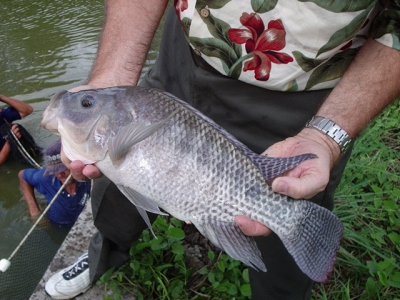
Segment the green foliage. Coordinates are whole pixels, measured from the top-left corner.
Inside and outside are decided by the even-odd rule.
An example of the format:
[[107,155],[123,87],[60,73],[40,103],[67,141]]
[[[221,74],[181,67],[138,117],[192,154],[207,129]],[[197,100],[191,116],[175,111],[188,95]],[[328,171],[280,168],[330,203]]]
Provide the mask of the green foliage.
[[157,238],[153,237],[148,229],[143,232],[140,240],[134,242],[130,250],[131,261],[116,272],[112,268],[103,275],[97,284],[104,284],[105,292],[110,289],[114,295],[105,297],[104,299],[123,299],[125,293],[130,293],[138,299],[239,299],[247,299],[251,294],[248,271],[241,263],[220,252],[216,253],[210,250],[207,254],[209,263],[198,271],[186,266],[184,241],[185,235],[181,221],[174,218],[168,219],[160,215],[152,225]]
[[336,194],[336,207],[334,211],[343,222],[345,227],[341,247],[338,252],[338,260],[336,264],[334,273],[329,281],[315,286],[313,299],[400,299],[400,162],[400,120],[399,116],[400,106],[400,100],[391,105],[388,109],[367,128],[357,140],[354,150]]

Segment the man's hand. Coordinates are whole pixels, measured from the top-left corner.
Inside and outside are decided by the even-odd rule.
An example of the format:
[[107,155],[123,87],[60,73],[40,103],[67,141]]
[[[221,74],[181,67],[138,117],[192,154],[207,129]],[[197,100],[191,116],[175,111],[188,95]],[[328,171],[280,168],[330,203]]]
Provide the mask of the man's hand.
[[98,178],[102,176],[102,174],[98,168],[96,166],[92,165],[86,165],[81,161],[77,160],[75,161],[71,161],[67,158],[62,150],[61,151],[61,159],[64,165],[71,171],[72,177],[76,180],[80,182]]
[[19,139],[21,138],[21,134],[19,130],[19,128],[17,124],[13,124],[11,128],[11,129],[15,136]]
[[340,156],[340,148],[332,139],[317,130],[310,128],[305,128],[297,135],[277,143],[268,148],[263,154],[273,157],[286,157],[298,155],[306,153],[314,153],[318,158],[308,160],[302,163],[297,167],[274,179],[272,183],[272,187],[275,192],[287,195],[295,199],[309,199],[325,189],[330,177],[330,171]]
[[[317,158],[305,161],[295,168],[276,178],[272,182],[272,187],[275,192],[287,195],[295,199],[310,199],[318,193],[324,190],[329,181],[330,171],[334,164],[340,156],[340,149],[336,143],[328,137],[314,129],[309,128],[305,128],[297,135],[277,143],[268,148],[263,154],[273,157],[286,157],[298,155],[306,153],[312,153],[317,155]],[[251,219],[245,216],[236,216],[235,221],[239,226],[243,233],[249,236],[264,236],[270,234],[271,230],[262,224]]]
[[251,219],[246,216],[236,216],[235,219],[236,224],[237,224],[244,234],[248,236],[265,236],[269,235],[272,231],[268,228],[262,224]]

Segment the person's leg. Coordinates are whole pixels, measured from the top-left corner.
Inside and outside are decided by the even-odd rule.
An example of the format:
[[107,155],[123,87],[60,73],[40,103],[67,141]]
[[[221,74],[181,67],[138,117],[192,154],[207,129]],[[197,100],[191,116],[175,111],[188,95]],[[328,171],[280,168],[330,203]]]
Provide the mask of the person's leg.
[[258,271],[249,267],[249,274],[253,300],[263,300],[267,299],[280,300],[292,300],[309,299],[311,295],[312,282],[297,266],[290,254],[288,253],[277,235],[273,234],[267,237],[256,238],[257,245],[262,254],[264,262],[267,268],[267,272]]
[[[138,239],[143,230],[148,227],[134,205],[130,202],[108,178],[104,177],[95,180],[92,195],[92,206],[94,223],[98,231],[92,238],[89,248],[89,256],[90,278],[92,283],[95,283],[106,271],[112,267],[117,268],[129,260],[129,250],[132,243]],[[158,215],[148,213],[151,223]]]

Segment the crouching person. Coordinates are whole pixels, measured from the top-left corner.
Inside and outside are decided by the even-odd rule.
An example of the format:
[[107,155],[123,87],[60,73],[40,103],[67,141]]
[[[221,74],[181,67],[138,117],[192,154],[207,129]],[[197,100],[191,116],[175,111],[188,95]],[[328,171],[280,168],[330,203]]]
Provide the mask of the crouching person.
[[[44,195],[46,199],[47,206],[67,179],[71,171],[62,163],[60,155],[61,147],[61,141],[57,141],[51,145],[46,150],[46,159],[47,163],[45,168],[39,169],[25,169],[20,171],[18,175],[20,183],[21,190],[27,203],[30,214],[32,217],[39,215],[41,211],[36,199],[34,191],[35,189]],[[77,219],[90,195],[90,182],[78,182],[71,177],[48,211],[47,216],[49,220],[57,224],[67,226],[72,226]]]

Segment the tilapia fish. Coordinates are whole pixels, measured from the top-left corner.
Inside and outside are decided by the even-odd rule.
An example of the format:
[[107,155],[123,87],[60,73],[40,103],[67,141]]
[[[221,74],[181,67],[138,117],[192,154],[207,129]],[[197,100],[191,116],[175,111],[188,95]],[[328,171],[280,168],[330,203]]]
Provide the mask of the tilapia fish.
[[244,215],[265,225],[277,234],[302,271],[314,281],[325,281],[332,269],[342,233],[342,225],[339,219],[328,210],[306,200],[294,200],[280,194],[274,193],[268,181],[316,155],[310,154],[286,158],[275,158],[258,155],[250,150],[217,124],[181,100],[163,91],[138,87],[115,87],[103,89],[81,91],[74,93],[63,91],[53,97],[43,115],[42,127],[61,135],[64,152],[69,159],[82,161],[87,164],[95,164],[121,191],[136,206],[150,228],[150,223],[146,212],[161,214],[165,211],[182,221],[191,221],[203,235],[233,258],[262,271],[267,271],[254,239],[243,234],[234,221],[235,216]]

